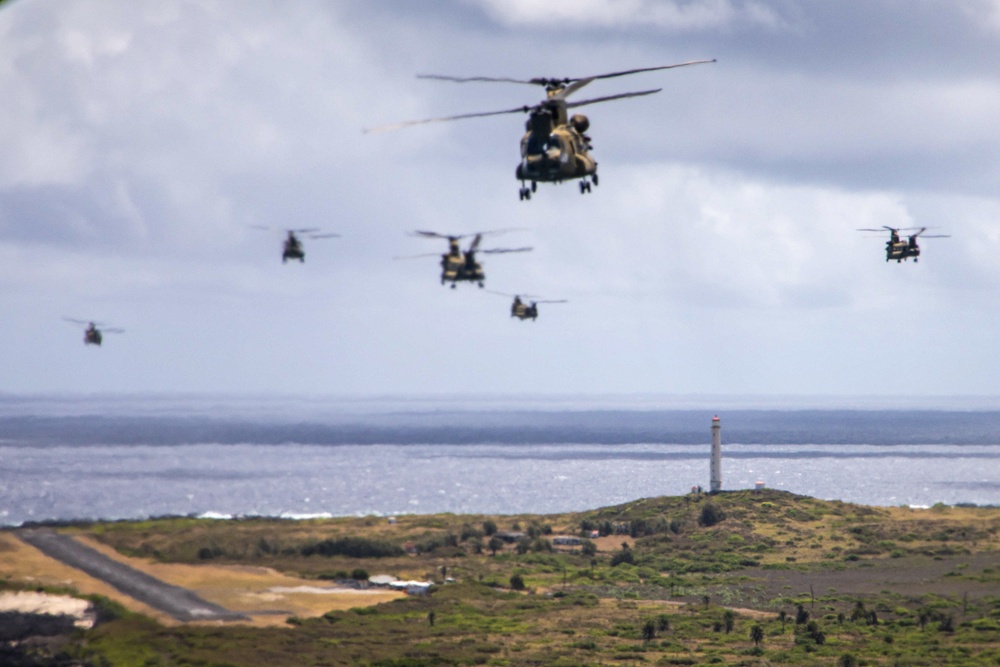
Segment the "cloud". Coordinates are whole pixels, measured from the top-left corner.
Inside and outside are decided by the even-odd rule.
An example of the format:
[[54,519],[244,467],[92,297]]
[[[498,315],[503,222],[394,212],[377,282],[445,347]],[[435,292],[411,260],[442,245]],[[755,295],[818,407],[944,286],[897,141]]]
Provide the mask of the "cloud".
[[476,0],[472,4],[481,5],[489,15],[499,22],[514,26],[535,27],[548,27],[566,25],[575,28],[599,28],[654,27],[669,31],[698,31],[725,28],[744,22],[769,27],[781,27],[784,22],[775,10],[763,3],[749,1],[739,2],[731,0],[705,0],[698,2],[683,0],[549,0],[543,3],[530,0]]

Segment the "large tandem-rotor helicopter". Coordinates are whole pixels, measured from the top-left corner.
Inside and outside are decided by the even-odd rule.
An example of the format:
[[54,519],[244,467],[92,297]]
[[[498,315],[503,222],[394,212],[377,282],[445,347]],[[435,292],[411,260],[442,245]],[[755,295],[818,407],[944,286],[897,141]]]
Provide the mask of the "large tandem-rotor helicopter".
[[[890,231],[890,237],[886,244],[886,261],[895,260],[899,263],[911,257],[917,262],[920,254],[920,249],[917,241],[917,237],[930,238],[947,238],[951,235],[924,235],[923,233],[928,227],[914,228],[894,228],[885,225],[880,229],[861,228],[856,231],[880,232],[884,229]],[[907,236],[906,240],[902,240],[899,234],[900,231],[908,231],[918,229],[915,233]]]
[[83,340],[86,346],[92,344],[98,346],[102,345],[104,333],[124,333],[124,329],[110,327],[105,327],[102,323],[65,317],[64,320],[71,323],[81,325],[86,325]]
[[[543,303],[567,303],[566,299],[550,300],[544,300],[534,295],[526,294],[519,295],[490,291],[492,294],[496,294],[501,296],[512,297],[513,301],[510,309],[511,317],[516,317],[523,321],[529,319],[533,321],[537,319],[538,313],[538,304]],[[530,300],[530,304],[522,301],[522,298]]]
[[365,132],[385,131],[414,125],[512,113],[529,113],[526,130],[521,140],[521,161],[516,169],[516,178],[521,181],[520,200],[528,200],[536,190],[538,182],[554,182],[578,179],[581,194],[591,192],[591,184],[598,185],[597,163],[590,152],[592,147],[590,137],[585,134],[591,124],[584,114],[568,115],[568,109],[596,103],[658,93],[662,88],[623,93],[572,102],[566,101],[569,96],[595,80],[617,77],[644,72],[676,68],[699,64],[717,62],[713,59],[628,70],[577,78],[535,78],[527,80],[508,78],[478,77],[460,77],[437,75],[419,75],[418,78],[458,82],[503,82],[545,86],[547,98],[532,106],[526,105],[507,110],[479,113],[472,113],[391,124],[370,129]]
[[[449,252],[441,255],[441,285],[450,282],[453,290],[458,282],[464,281],[477,283],[480,288],[484,287],[485,274],[481,264],[476,259],[476,253],[494,254],[531,251],[532,247],[478,249],[483,236],[503,233],[516,230],[500,230],[477,232],[460,235],[448,235],[435,232],[418,230],[412,235],[428,238],[443,238],[449,240]],[[462,250],[459,241],[469,236],[474,237],[467,250]],[[407,258],[430,256],[425,254],[406,257]]]
[[[302,235],[302,238],[309,239],[339,238],[341,235],[334,233],[317,233],[322,231],[318,228],[304,228],[296,229],[286,228],[280,231],[288,233],[283,242],[282,262],[285,263],[290,259],[294,260],[296,259],[303,263],[305,255],[302,240],[298,235]],[[251,225],[253,229],[269,231],[274,231],[275,228],[257,225]]]

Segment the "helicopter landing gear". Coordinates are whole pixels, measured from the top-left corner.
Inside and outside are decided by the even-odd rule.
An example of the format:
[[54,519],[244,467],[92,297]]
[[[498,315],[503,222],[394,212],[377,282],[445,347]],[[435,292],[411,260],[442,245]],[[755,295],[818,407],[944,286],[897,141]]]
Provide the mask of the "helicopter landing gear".
[[599,182],[597,173],[595,172],[592,176],[593,185],[598,187]]
[[532,189],[526,187],[522,187],[519,191],[519,197],[521,201],[527,200],[531,200]]
[[579,183],[580,193],[583,194],[591,192],[591,185],[589,181],[585,180],[581,180]]
[[480,288],[484,288],[484,284],[481,280],[479,283],[478,281],[478,287]]
[[456,285],[457,284],[453,283],[452,282],[451,289],[456,289]]
[[532,181],[531,184],[531,192],[533,192],[533,193],[537,191],[537,183],[536,181]]

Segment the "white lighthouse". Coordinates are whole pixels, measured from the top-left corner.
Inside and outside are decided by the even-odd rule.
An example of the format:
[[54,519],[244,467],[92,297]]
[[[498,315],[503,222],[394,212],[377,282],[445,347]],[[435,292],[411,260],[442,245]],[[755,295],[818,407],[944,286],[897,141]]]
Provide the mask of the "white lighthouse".
[[721,427],[719,417],[715,415],[712,420],[712,443],[710,469],[710,492],[716,492],[721,491],[722,487]]

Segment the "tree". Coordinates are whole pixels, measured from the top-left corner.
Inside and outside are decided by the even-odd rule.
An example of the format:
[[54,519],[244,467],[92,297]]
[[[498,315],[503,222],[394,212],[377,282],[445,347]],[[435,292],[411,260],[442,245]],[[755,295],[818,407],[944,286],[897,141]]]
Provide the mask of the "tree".
[[597,549],[596,545],[593,541],[589,540],[584,540],[581,546],[581,554],[588,557],[592,557],[597,554]]
[[838,667],[858,667],[858,663],[857,659],[854,655],[849,653],[845,653],[840,656],[837,663]]
[[754,642],[755,646],[759,647],[764,638],[764,631],[759,624],[755,624],[750,628],[749,635],[750,639]]
[[497,531],[497,526],[495,522],[491,520],[487,520],[483,522],[483,532],[486,536],[490,536],[494,535]]
[[809,620],[809,613],[804,608],[802,604],[798,604],[797,607],[796,619],[795,621],[797,625],[806,624]]
[[436,615],[434,611],[429,611],[427,615],[427,618],[430,626],[434,626],[435,620]]
[[725,514],[718,506],[708,501],[702,508],[699,520],[699,524],[705,527],[713,526],[719,523],[725,519]]
[[525,584],[522,575],[519,573],[514,573],[510,579],[510,589],[519,591],[525,589]]
[[665,632],[669,631],[670,626],[669,617],[665,614],[661,614],[657,620],[657,630],[661,632]]
[[726,634],[730,634],[733,629],[735,624],[735,614],[731,609],[726,609],[724,613],[723,620]]
[[788,618],[788,613],[784,610],[780,610],[778,614],[778,618],[782,625],[782,634],[785,630],[785,625]]
[[490,539],[486,547],[491,551],[491,555],[495,556],[496,552],[503,549],[504,544],[503,540],[495,535],[493,535]]
[[642,637],[645,642],[652,641],[656,636],[656,626],[653,620],[647,620],[643,626],[642,631]]

